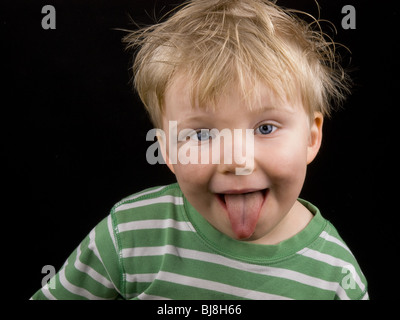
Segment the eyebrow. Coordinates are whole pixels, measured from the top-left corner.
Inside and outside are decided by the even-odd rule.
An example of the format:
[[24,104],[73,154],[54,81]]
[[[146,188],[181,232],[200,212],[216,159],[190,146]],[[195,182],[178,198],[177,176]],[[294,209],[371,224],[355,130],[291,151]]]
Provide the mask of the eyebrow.
[[[286,106],[281,107],[281,106],[277,107],[267,106],[266,107],[260,108],[256,108],[252,110],[246,109],[249,113],[250,112],[255,115],[261,115],[268,112],[281,112],[291,114],[295,113],[294,112],[293,108]],[[208,113],[206,112],[200,114],[190,115],[189,116],[178,123],[178,128],[183,127],[188,128],[187,122],[189,125],[193,122],[200,121],[205,121],[212,120],[213,117]]]
[[184,119],[181,121],[179,121],[177,125],[178,129],[189,128],[191,128],[190,124],[201,121],[206,121],[210,120],[210,115],[206,113],[207,114],[201,115],[194,115]]

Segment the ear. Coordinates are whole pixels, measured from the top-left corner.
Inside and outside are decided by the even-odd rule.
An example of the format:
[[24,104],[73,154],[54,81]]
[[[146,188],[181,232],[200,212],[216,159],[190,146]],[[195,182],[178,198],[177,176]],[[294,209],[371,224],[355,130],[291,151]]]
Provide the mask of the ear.
[[310,130],[309,143],[307,149],[307,164],[311,163],[313,161],[317,154],[320,148],[322,140],[322,136],[323,118],[322,114],[320,112],[316,112],[315,111],[313,120],[311,122],[310,126]]
[[173,174],[175,174],[173,166],[168,155],[167,145],[166,136],[167,135],[163,134],[161,135],[157,135],[157,137],[159,144],[160,150],[163,158],[166,164]]

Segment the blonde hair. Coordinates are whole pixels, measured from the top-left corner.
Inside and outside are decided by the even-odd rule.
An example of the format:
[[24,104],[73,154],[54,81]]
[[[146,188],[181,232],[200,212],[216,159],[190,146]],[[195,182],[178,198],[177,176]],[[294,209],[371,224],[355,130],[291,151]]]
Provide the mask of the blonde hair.
[[339,64],[334,42],[322,32],[318,22],[315,18],[310,25],[298,17],[299,11],[282,9],[273,2],[265,0],[192,0],[183,5],[165,21],[130,33],[122,39],[127,43],[127,48],[139,48],[133,65],[134,77],[134,85],[155,126],[161,128],[164,94],[178,73],[183,73],[187,79],[193,101],[200,106],[214,106],[218,98],[234,86],[238,87],[249,106],[257,97],[257,84],[267,85],[277,97],[290,101],[299,94],[304,107],[310,115],[317,111],[321,112],[324,116],[329,115],[332,108],[332,101],[341,104],[349,90],[349,79],[343,69]]

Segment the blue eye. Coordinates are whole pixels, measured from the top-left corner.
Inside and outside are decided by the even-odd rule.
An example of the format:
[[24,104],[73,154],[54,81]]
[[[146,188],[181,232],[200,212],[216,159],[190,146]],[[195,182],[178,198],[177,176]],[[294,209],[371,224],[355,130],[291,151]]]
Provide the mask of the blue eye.
[[277,128],[276,126],[269,124],[262,124],[264,125],[260,125],[256,130],[255,129],[256,133],[259,133],[263,135],[267,135],[273,133]]
[[202,129],[196,132],[196,136],[195,138],[199,141],[205,141],[210,139],[211,137],[210,133],[208,129]]

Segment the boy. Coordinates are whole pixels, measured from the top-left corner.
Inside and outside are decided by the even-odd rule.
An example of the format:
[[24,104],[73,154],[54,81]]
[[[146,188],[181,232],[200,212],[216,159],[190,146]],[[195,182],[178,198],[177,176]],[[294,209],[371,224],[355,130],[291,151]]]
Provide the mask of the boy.
[[54,279],[35,294],[32,299],[352,299],[368,299],[366,280],[352,254],[335,229],[312,204],[298,198],[305,179],[307,165],[316,157],[321,143],[323,119],[330,111],[330,101],[341,102],[347,90],[346,76],[335,60],[335,55],[321,33],[313,30],[289,11],[285,11],[267,0],[192,0],[164,22],[129,34],[125,39],[131,47],[140,47],[134,65],[136,88],[156,128],[160,150],[167,165],[177,178],[176,184],[148,189],[126,198],[113,207],[109,216],[97,225],[69,258]]

